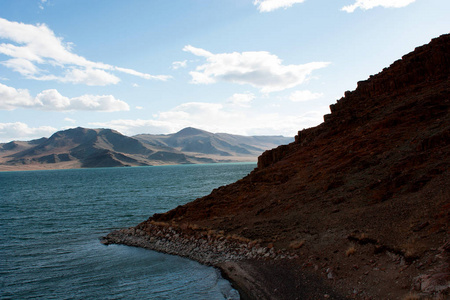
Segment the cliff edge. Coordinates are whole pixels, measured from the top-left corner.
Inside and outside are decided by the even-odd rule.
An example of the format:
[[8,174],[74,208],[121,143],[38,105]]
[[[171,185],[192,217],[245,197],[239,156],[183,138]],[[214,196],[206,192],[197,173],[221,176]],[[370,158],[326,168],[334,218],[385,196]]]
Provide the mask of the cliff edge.
[[[233,241],[246,251],[262,254],[229,258],[232,262],[241,259],[261,260],[260,266],[271,265],[269,269],[283,271],[286,281],[300,272],[324,281],[322,286],[331,286],[337,295],[350,298],[401,299],[406,296],[415,297],[448,297],[450,292],[450,241],[449,237],[450,203],[450,34],[446,34],[404,56],[378,74],[358,83],[357,88],[330,106],[331,114],[324,116],[324,123],[316,127],[300,131],[293,143],[264,152],[258,159],[258,167],[249,175],[233,184],[216,189],[211,194],[163,214],[158,214],[134,228],[142,236],[154,236],[155,226],[161,230],[173,230],[167,236],[195,236],[211,244],[223,241]],[[267,298],[290,299],[300,288],[283,293],[281,287]],[[230,277],[234,272],[222,267]],[[337,297],[332,294],[323,294],[324,298]],[[212,261],[215,266],[225,262]],[[246,292],[252,294],[250,287]]]

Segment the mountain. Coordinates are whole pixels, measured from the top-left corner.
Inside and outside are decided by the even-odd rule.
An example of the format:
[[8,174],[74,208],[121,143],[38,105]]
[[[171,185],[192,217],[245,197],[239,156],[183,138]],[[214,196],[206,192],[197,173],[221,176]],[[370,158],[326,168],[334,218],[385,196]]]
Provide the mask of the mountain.
[[249,175],[233,184],[215,189],[211,194],[162,214],[156,214],[134,228],[113,232],[106,239],[106,243],[122,243],[185,256],[217,266],[251,299],[319,299],[323,298],[392,299],[444,299],[450,296],[450,56],[450,33],[440,37],[406,55],[378,74],[358,83],[356,90],[348,92],[331,107],[331,114],[324,116],[325,122],[316,127],[300,131],[294,142],[265,152],[258,158],[258,167]]
[[293,140],[290,138],[279,136],[243,136],[220,133],[215,134],[195,128],[189,127],[174,134],[166,135],[156,135],[142,134],[133,137],[144,143],[154,146],[164,146],[172,148],[185,153],[190,153],[193,155],[215,155],[227,157],[237,156],[252,157],[256,157],[266,150],[277,146],[281,144],[287,144]]
[[281,137],[250,137],[221,134],[214,134],[194,128],[186,128],[177,133],[169,135],[139,135],[135,137],[128,137],[110,129],[88,129],[80,127],[57,132],[49,138],[44,138],[27,142],[20,142],[16,141],[0,145],[0,170],[60,168],[80,168],[159,165],[247,161],[256,161],[257,156],[267,149],[271,148],[279,143],[288,143],[294,139]]

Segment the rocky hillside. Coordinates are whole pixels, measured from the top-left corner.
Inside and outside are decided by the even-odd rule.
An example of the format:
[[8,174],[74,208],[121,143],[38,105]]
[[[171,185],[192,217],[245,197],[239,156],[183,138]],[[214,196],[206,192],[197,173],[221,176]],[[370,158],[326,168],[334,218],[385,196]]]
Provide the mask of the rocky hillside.
[[293,269],[312,273],[324,279],[347,297],[382,299],[400,299],[412,292],[411,297],[422,295],[447,297],[450,292],[450,241],[449,237],[450,201],[450,35],[444,35],[409,53],[378,74],[358,83],[356,90],[348,93],[331,106],[331,114],[324,116],[325,122],[316,127],[300,131],[294,142],[263,153],[258,159],[258,168],[246,177],[234,184],[216,189],[209,195],[163,214],[155,215],[136,228],[151,233],[150,226],[167,226],[185,233],[187,229],[215,240],[225,237],[252,243],[267,250],[286,251],[298,256]]
[[12,142],[0,145],[0,170],[67,168],[78,168],[158,165],[248,161],[256,161],[257,156],[264,151],[280,144],[290,142],[294,138],[276,137],[250,137],[221,134],[215,134],[192,128],[187,128],[175,134],[169,135],[141,135],[134,137],[128,137],[110,129],[88,129],[80,127],[57,132],[49,138],[44,138],[27,142]]

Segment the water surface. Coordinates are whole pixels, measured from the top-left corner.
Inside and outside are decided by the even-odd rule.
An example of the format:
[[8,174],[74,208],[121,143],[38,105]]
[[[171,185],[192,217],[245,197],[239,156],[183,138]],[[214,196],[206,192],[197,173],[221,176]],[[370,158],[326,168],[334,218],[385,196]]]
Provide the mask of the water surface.
[[0,299],[28,299],[32,298],[51,299],[239,299],[238,295],[216,270],[186,259],[137,248],[118,245],[103,246],[98,239],[115,229],[137,225],[153,214],[163,212],[207,194],[213,189],[240,179],[254,168],[256,164],[210,164],[150,167],[86,169],[14,172],[0,172]]

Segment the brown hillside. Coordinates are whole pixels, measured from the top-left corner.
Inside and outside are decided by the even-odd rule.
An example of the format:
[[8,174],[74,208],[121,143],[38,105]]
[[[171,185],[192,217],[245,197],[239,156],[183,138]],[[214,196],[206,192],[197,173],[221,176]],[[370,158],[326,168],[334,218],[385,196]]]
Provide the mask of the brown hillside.
[[[182,224],[193,224],[203,229],[211,229],[253,240],[260,240],[262,245],[282,249],[297,248],[293,244],[296,240],[301,247],[291,250],[299,254],[301,263],[308,264],[313,256],[318,260],[312,264],[330,266],[342,274],[342,284],[354,284],[378,297],[376,289],[384,289],[385,293],[399,296],[401,288],[405,293],[410,289],[426,292],[420,284],[424,279],[417,277],[439,266],[421,261],[426,257],[437,264],[435,255],[446,256],[450,250],[441,247],[449,241],[450,195],[450,35],[446,34],[433,40],[427,45],[418,48],[378,74],[358,83],[357,89],[330,106],[332,114],[324,116],[325,122],[316,127],[300,131],[295,142],[263,153],[258,162],[258,168],[245,178],[231,185],[214,190],[211,194],[161,215],[154,215],[149,221],[169,222],[176,226]],[[399,279],[399,270],[373,277],[377,284],[370,282],[370,275],[376,267],[370,266],[382,262],[382,253],[397,257],[408,270],[403,279]],[[448,257],[441,266],[448,293],[449,274]],[[354,282],[353,275],[361,275],[368,283]],[[361,256],[348,257],[354,253]],[[397,277],[397,283],[391,282]]]

